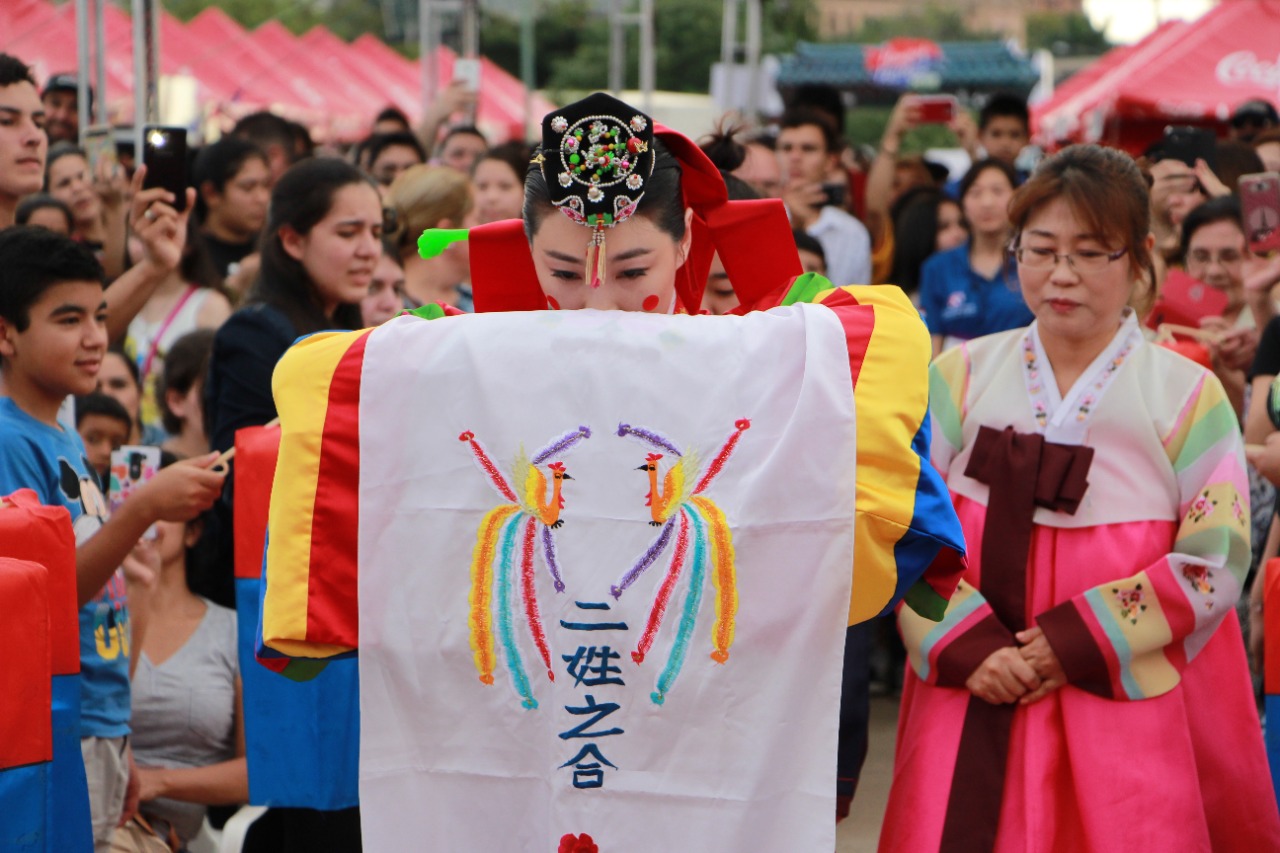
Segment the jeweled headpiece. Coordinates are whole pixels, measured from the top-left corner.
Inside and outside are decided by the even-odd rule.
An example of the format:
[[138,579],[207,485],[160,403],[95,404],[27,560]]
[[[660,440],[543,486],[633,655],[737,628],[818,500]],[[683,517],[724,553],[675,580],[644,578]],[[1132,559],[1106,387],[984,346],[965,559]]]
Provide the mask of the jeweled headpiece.
[[605,230],[632,217],[643,197],[654,168],[652,119],[617,99],[602,93],[596,93],[545,117],[542,124],[543,138],[541,149],[535,158],[543,172],[553,204],[573,221],[594,229],[587,251],[585,277],[592,287],[599,287],[606,267]]

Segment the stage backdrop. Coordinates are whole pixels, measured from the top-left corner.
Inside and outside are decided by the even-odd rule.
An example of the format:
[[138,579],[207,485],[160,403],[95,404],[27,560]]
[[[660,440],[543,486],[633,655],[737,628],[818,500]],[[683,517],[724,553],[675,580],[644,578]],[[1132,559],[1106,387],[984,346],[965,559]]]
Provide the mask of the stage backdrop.
[[[848,346],[840,320],[824,307],[799,305],[731,320],[592,312],[486,315],[429,322],[406,316],[369,334],[312,338],[288,355],[275,379],[284,428],[281,444],[315,442],[316,470],[290,478],[300,513],[278,477],[271,510],[272,550],[299,537],[277,536],[295,515],[316,515],[303,549],[312,558],[307,583],[269,587],[268,598],[301,596],[307,637],[337,649],[355,638],[341,577],[358,574],[361,729],[360,795],[365,843],[373,850],[412,849],[428,838],[440,849],[551,851],[588,835],[602,853],[645,849],[831,851],[841,664],[854,550],[855,429]],[[326,377],[328,405],[319,417],[305,406],[317,376]],[[355,539],[358,573],[318,558],[348,548]],[[319,515],[345,494],[347,523],[320,524]],[[268,560],[290,562],[275,549]]]

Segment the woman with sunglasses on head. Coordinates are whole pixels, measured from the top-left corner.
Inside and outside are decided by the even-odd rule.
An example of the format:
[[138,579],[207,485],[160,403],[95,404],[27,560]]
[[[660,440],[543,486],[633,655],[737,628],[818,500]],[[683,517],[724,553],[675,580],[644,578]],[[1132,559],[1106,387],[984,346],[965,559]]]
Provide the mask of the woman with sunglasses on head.
[[932,367],[933,462],[946,478],[974,557],[941,625],[923,622],[905,609],[898,617],[913,666],[908,672],[894,781],[880,849],[926,851],[1118,850],[1137,836],[1153,849],[1219,851],[1280,849],[1280,821],[1269,777],[1235,606],[1249,562],[1248,496],[1239,428],[1221,385],[1209,370],[1144,340],[1137,319],[1152,290],[1150,217],[1145,180],[1127,154],[1095,146],[1074,146],[1043,162],[1009,204],[1021,290],[1036,319],[1030,327],[972,341],[940,357]]

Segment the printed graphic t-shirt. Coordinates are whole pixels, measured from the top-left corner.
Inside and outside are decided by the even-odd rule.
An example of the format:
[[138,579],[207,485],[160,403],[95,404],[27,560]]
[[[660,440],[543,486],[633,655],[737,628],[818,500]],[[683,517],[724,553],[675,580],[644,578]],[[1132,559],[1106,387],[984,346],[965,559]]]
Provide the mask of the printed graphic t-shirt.
[[970,247],[967,243],[959,247],[932,255],[921,268],[920,289],[921,312],[931,333],[949,339],[944,344],[945,349],[954,343],[1029,325],[1034,319],[1021,294],[1015,266],[1007,265],[991,279],[973,271],[970,261]]
[[[34,489],[43,504],[65,506],[70,512],[79,545],[99,530],[107,516],[106,505],[96,473],[85,457],[82,441],[73,430],[47,425],[23,411],[9,398],[0,396],[0,495],[22,488]],[[81,657],[82,736],[117,737],[129,734],[130,699],[128,673],[129,622],[123,575],[118,569],[100,592],[79,613]]]

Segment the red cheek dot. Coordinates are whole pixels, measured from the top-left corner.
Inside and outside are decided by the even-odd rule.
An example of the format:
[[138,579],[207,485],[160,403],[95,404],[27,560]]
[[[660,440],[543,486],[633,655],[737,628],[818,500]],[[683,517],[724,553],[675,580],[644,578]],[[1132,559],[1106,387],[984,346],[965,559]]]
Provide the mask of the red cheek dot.
[[551,310],[560,310],[560,306],[558,302],[555,298],[551,296],[547,296],[546,298],[548,306]]
[[659,301],[659,297],[656,295],[650,295],[644,299],[642,306],[645,311],[653,311],[658,307]]

